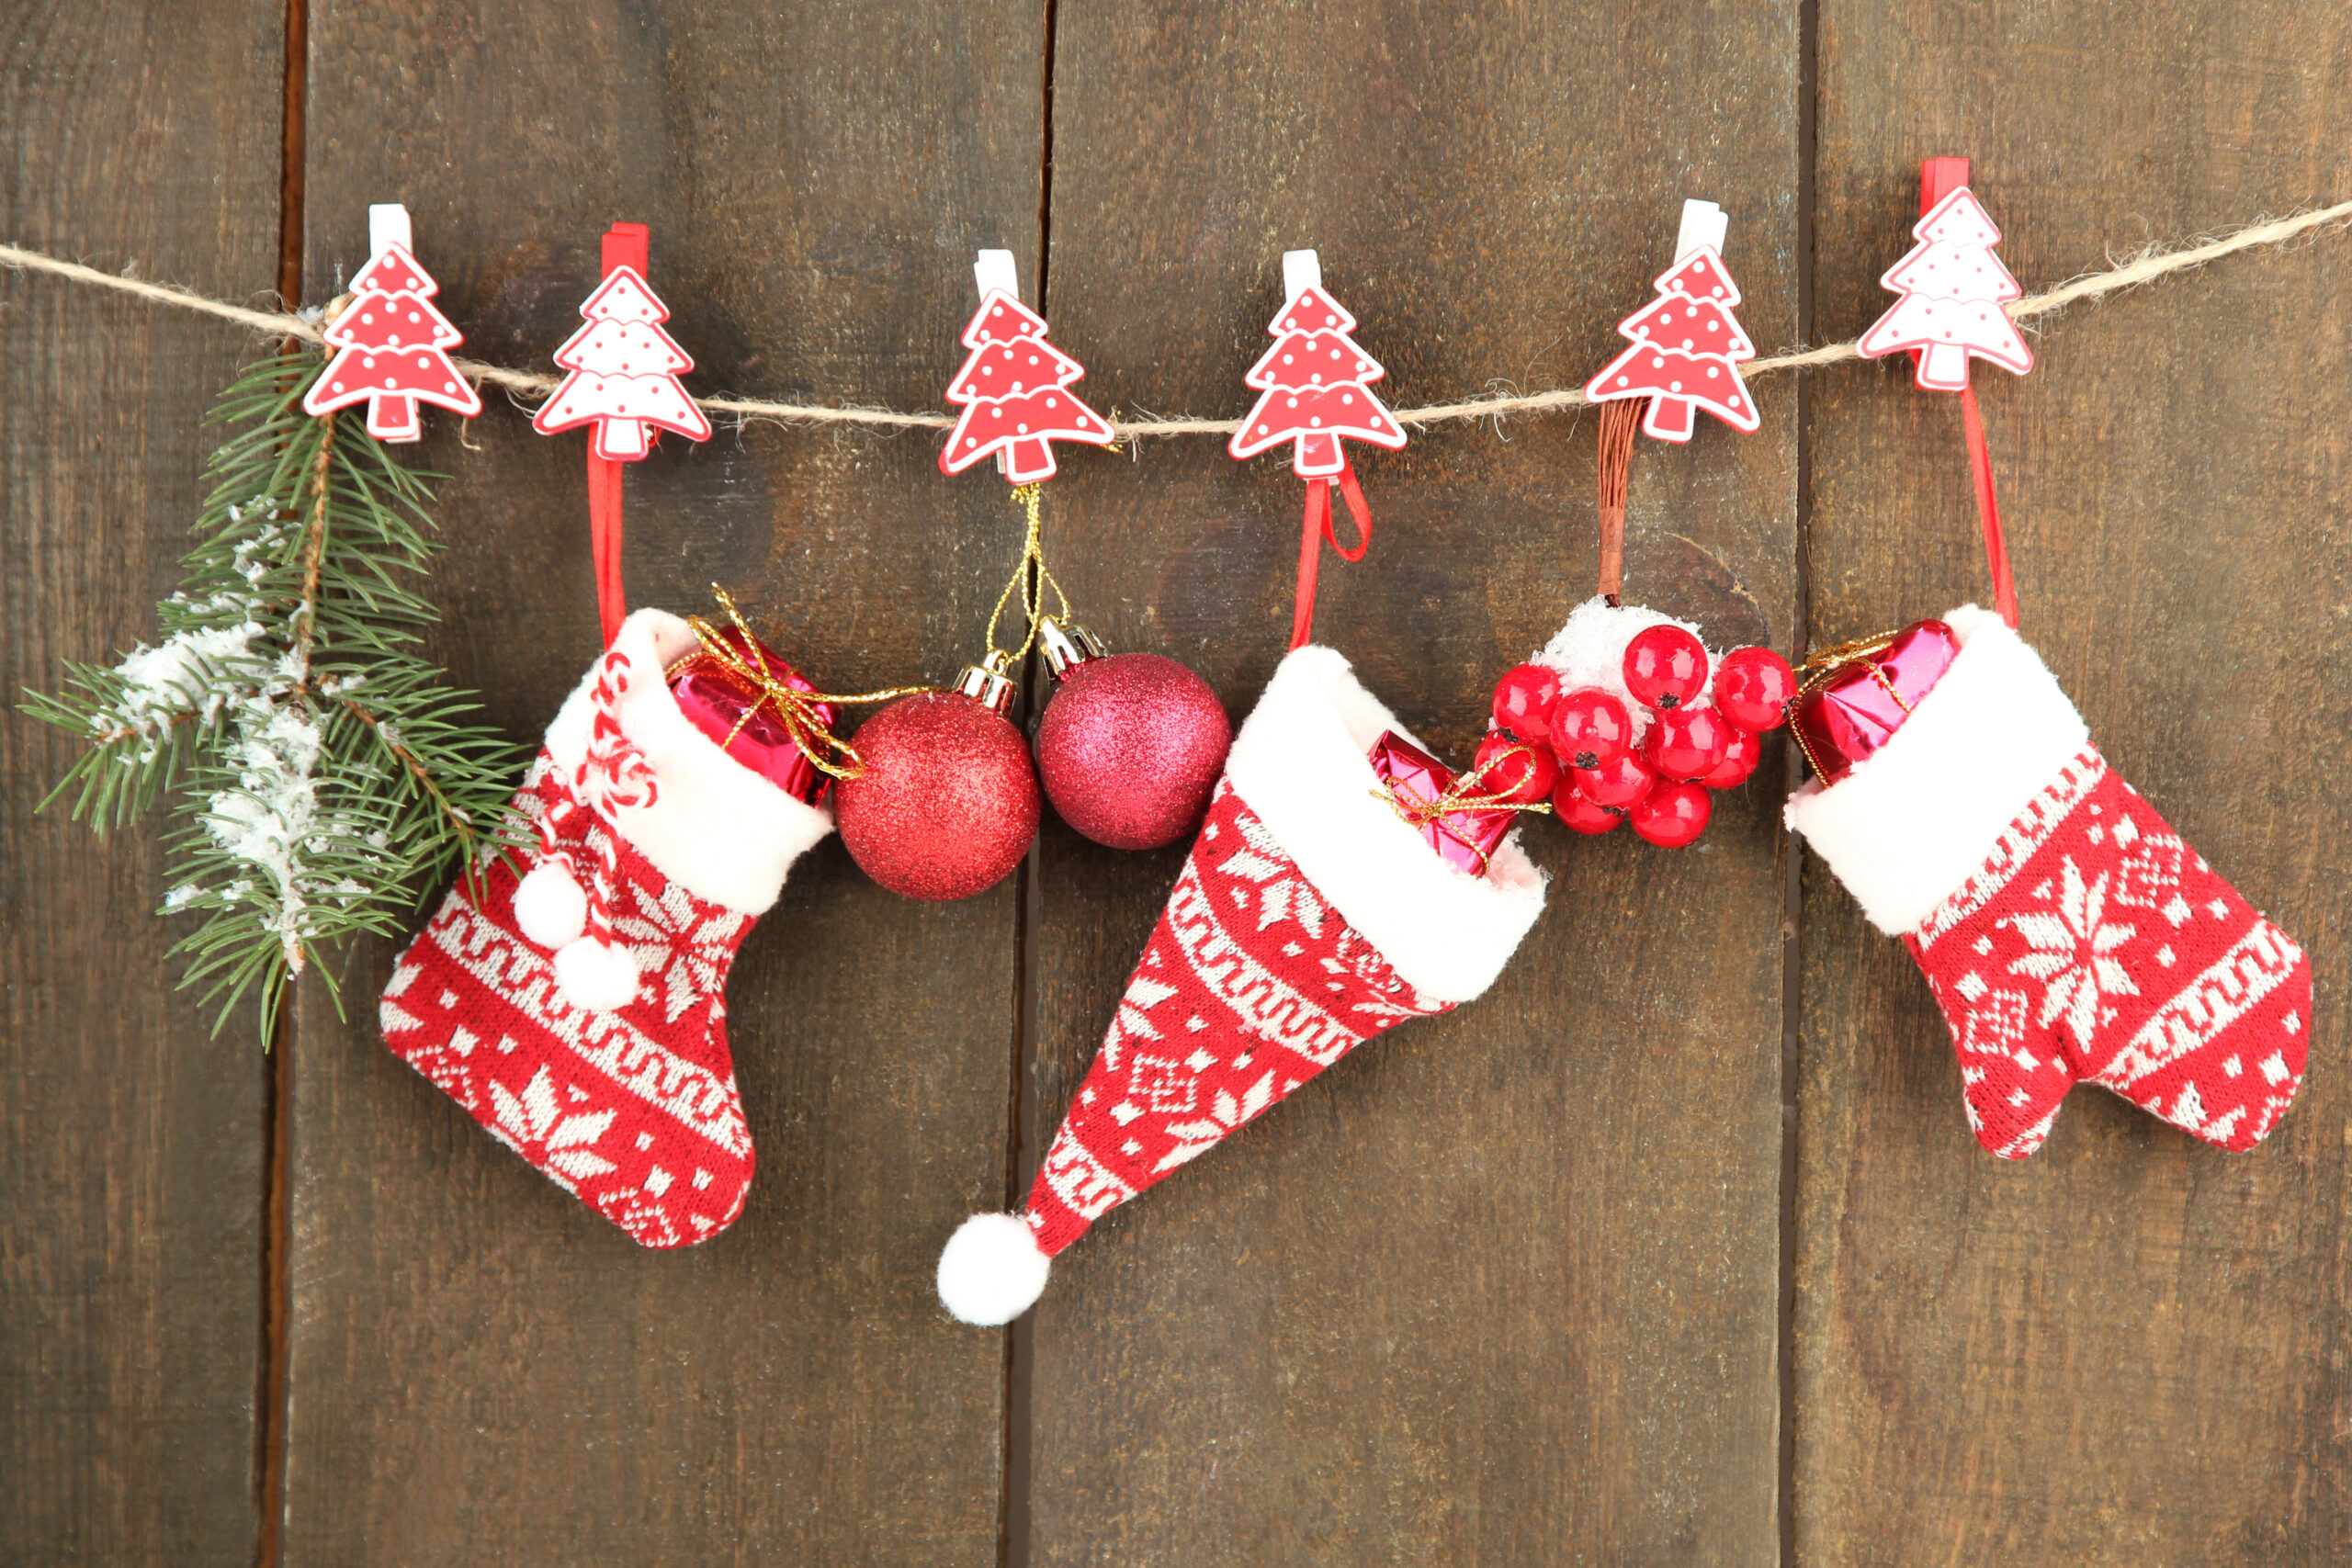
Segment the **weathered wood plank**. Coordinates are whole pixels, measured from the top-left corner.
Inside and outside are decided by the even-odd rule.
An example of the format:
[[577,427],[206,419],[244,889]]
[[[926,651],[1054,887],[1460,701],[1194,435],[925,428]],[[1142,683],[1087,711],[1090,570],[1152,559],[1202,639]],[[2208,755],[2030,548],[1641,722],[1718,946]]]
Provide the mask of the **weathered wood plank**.
[[[2352,664],[2344,566],[2352,254],[2334,236],[2288,256],[2252,256],[2051,322],[2029,380],[1979,369],[2026,631],[2075,698],[2110,760],[2225,875],[2304,942],[2316,964],[2320,1011],[2302,1100],[2261,1150],[2226,1156],[2090,1089],[2071,1096],[2043,1150],[2020,1167],[1979,1153],[1964,1124],[1949,1037],[1910,962],[1869,929],[1816,860],[1804,875],[1797,1532],[1804,1563],[2341,1562],[2352,1540],[2346,1476],[2345,1094],[2341,1072],[2348,797],[2334,782]],[[2339,12],[2261,1],[2104,8],[1946,3],[1895,8],[1834,1],[1822,6],[1818,332],[1849,336],[1884,307],[1875,276],[1906,247],[1922,155],[1963,152],[2006,237],[2002,254],[2029,290],[2135,246],[2344,194],[2346,17]],[[1986,591],[1955,407],[1911,389],[1903,366],[1823,375],[1812,400],[1814,626],[1823,643],[1928,615]]]
[[[269,1066],[246,1009],[216,1038],[164,953],[185,928],[153,918],[164,892],[156,829],[144,826],[101,844],[60,809],[36,818],[32,809],[75,753],[72,739],[13,713],[0,724],[0,974],[7,976],[0,1051],[0,1562],[248,1562],[256,1537],[254,1405],[261,1343],[261,1232]],[[0,236],[236,298],[269,284],[277,270],[281,5],[214,0],[161,22],[154,6],[128,4],[14,6],[0,30]],[[0,689],[54,688],[60,658],[97,661],[153,634],[153,603],[175,585],[212,436],[198,423],[251,344],[219,324],[10,273],[0,277],[0,581],[10,634],[0,641]]]
[[[1551,910],[1488,998],[1377,1041],[1065,1253],[1035,1320],[1028,1547],[1035,1562],[1767,1561],[1774,1550],[1781,861],[1770,772],[1723,806],[1702,850],[1673,853],[1536,823],[1526,835],[1556,874]],[[1224,4],[1142,10],[1065,0],[1058,9],[1050,313],[1101,404],[1238,412],[1280,290],[1280,251],[1311,243],[1400,405],[1473,392],[1499,371],[1534,386],[1579,381],[1620,343],[1611,329],[1668,259],[1683,195],[1724,202],[1751,333],[1768,344],[1794,335],[1795,10],[1684,17],[1532,4],[1440,19],[1404,5],[1282,16]],[[1378,524],[1364,564],[1326,563],[1317,626],[1407,721],[1460,762],[1476,739],[1493,679],[1544,639],[1594,581],[1592,423],[1558,421],[1495,431],[1458,425],[1359,461]],[[1285,645],[1302,487],[1277,456],[1243,467],[1198,440],[1148,446],[1134,462],[1076,458],[1050,501],[1051,547],[1082,615],[1118,646],[1167,651],[1201,668],[1239,717]],[[1631,591],[1739,641],[1788,636],[1793,598],[1794,422],[1786,385],[1767,391],[1768,432],[1745,440],[1711,426],[1686,450],[1645,444],[1634,475]],[[1073,1093],[1181,859],[1099,852],[1052,826],[1042,858],[1038,950],[1040,1141]]]
[[[761,1164],[749,1211],[730,1232],[684,1255],[647,1254],[510,1155],[381,1047],[372,1013],[389,954],[369,951],[349,980],[363,1010],[347,1028],[311,998],[295,1058],[296,1262],[289,1562],[749,1560],[985,1562],[998,1543],[1003,1351],[939,1314],[930,1286],[937,1239],[923,1219],[1001,1201],[1013,1040],[1016,885],[944,908],[900,901],[865,880],[833,840],[805,860],[745,947],[731,983],[729,1030]],[[607,220],[650,223],[654,273],[703,389],[934,405],[971,304],[973,245],[1012,244],[1035,270],[1043,55],[1036,17],[927,4],[880,28],[864,6],[797,4],[752,24],[729,6],[322,6],[313,17],[310,250],[314,294],[361,259],[365,201],[402,198],[473,350],[505,363],[541,363],[574,325]],[[954,675],[1019,549],[988,486],[943,480],[930,443],[751,428],[695,451],[674,443],[628,479],[632,602],[699,609],[714,579],[728,584],[781,649],[845,690]],[[547,442],[496,407],[461,449],[441,419],[425,455],[458,476],[442,490],[444,652],[513,730],[536,734],[595,650],[579,437]]]

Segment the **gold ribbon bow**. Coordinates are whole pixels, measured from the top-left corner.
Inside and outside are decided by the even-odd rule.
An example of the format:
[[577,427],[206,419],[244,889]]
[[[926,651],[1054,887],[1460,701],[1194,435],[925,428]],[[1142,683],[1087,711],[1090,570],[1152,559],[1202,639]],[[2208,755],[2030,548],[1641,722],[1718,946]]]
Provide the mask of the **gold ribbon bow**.
[[1514,756],[1533,754],[1531,747],[1522,742],[1498,753],[1467,773],[1458,776],[1450,786],[1431,799],[1422,800],[1401,792],[1395,779],[1385,779],[1370,795],[1385,801],[1399,818],[1417,831],[1432,826],[1467,849],[1477,858],[1481,876],[1488,870],[1489,856],[1444,819],[1457,812],[1500,810],[1549,814],[1553,809],[1548,802],[1516,802],[1496,794],[1477,794],[1476,787],[1494,768]]
[[775,677],[755,651],[760,646],[728,592],[713,583],[711,592],[747,646],[740,649],[701,616],[688,616],[687,623],[701,649],[671,664],[664,680],[673,680],[687,665],[706,657],[744,683],[756,694],[721,744],[722,750],[730,746],[754,715],[766,708],[774,711],[796,747],[816,769],[835,779],[854,779],[864,773],[864,761],[852,746],[831,734],[823,707],[879,703],[938,689],[915,685],[854,695],[805,691]]

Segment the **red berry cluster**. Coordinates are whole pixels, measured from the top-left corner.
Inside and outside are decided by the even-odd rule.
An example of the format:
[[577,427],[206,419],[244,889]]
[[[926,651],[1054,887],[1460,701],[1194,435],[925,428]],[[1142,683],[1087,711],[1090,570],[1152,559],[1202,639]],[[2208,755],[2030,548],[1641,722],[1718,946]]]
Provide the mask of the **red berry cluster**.
[[1577,831],[1597,835],[1629,821],[1639,837],[1664,847],[1686,846],[1703,832],[1711,817],[1711,791],[1744,784],[1760,761],[1760,735],[1783,723],[1797,692],[1795,677],[1787,660],[1766,648],[1744,647],[1725,654],[1716,667],[1713,706],[1692,705],[1708,681],[1709,658],[1700,639],[1678,626],[1656,625],[1636,635],[1627,646],[1623,666],[1626,689],[1651,713],[1645,738],[1635,747],[1634,716],[1620,697],[1598,686],[1562,690],[1558,672],[1531,662],[1512,669],[1498,681],[1493,698],[1494,724],[1476,757],[1480,767],[1519,746],[1526,750],[1499,764],[1483,782],[1485,791],[1522,805],[1550,797],[1555,815]]

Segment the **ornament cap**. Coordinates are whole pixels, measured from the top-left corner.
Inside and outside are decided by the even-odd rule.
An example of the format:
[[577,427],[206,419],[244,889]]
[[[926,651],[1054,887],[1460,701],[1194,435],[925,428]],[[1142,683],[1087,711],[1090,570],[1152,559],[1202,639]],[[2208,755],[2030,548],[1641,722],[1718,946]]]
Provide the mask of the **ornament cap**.
[[958,694],[971,698],[999,716],[1004,715],[1012,705],[1016,690],[1014,682],[1001,671],[1002,655],[991,651],[981,664],[965,667],[953,688]]
[[1057,682],[1067,678],[1070,671],[1084,662],[1104,656],[1108,651],[1108,644],[1087,628],[1074,623],[1066,623],[1048,617],[1038,623],[1038,645],[1051,673]]

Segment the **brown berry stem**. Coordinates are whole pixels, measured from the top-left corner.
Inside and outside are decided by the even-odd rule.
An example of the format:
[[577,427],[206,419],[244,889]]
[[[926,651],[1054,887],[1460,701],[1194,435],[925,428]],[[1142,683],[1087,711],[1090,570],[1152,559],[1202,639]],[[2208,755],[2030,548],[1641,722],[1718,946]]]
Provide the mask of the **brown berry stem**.
[[1597,514],[1600,544],[1599,592],[1612,608],[1620,604],[1623,567],[1623,540],[1631,454],[1636,431],[1648,401],[1645,398],[1603,401],[1600,413]]

